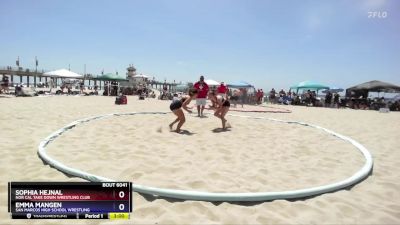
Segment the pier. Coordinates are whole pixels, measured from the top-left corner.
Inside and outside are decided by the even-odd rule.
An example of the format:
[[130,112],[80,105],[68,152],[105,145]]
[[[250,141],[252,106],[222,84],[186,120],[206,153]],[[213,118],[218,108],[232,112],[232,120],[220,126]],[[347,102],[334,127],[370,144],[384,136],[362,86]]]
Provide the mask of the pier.
[[[24,83],[28,87],[32,87],[37,88],[39,83],[48,84],[51,78],[56,86],[60,86],[64,78],[54,77],[44,75],[44,73],[49,71],[41,69],[41,70],[19,67],[4,66],[0,68],[0,75],[5,76],[9,76],[9,86],[12,87],[16,86],[18,84]],[[148,87],[162,91],[162,90],[166,90],[170,92],[174,92],[178,84],[174,82],[165,82],[157,81],[153,78],[153,80],[147,79],[145,83]],[[86,86],[90,87],[98,84],[100,89],[105,86],[104,81],[94,80],[93,75],[89,74],[85,74],[83,80]],[[125,87],[134,86],[134,84],[129,83],[124,85]]]

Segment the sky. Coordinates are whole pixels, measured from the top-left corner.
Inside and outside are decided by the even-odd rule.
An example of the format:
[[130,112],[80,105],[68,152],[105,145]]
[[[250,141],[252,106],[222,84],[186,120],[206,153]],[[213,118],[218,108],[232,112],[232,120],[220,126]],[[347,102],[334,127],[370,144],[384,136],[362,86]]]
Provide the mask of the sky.
[[70,67],[71,71],[83,73],[86,64],[86,73],[99,74],[103,71],[124,74],[129,64],[134,64],[138,72],[153,77],[160,81],[196,82],[201,74],[207,79],[229,82],[243,80],[265,90],[287,88],[304,80],[313,80],[327,85],[345,88],[372,80],[380,80],[400,85],[400,1],[396,0],[218,0],[31,0],[0,0],[0,67],[15,66],[16,58],[20,57],[20,66],[27,68],[35,68],[35,55],[39,62],[39,70],[52,70]]

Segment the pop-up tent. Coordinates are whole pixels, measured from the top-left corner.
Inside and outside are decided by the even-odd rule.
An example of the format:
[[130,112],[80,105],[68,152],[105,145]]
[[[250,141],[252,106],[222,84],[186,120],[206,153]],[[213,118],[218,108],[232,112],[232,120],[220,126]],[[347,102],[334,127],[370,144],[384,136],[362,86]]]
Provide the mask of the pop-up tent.
[[373,92],[380,92],[395,93],[400,92],[400,86],[376,80],[371,81],[367,82],[345,89],[347,90],[345,91],[356,91],[363,90]]
[[378,92],[391,93],[399,93],[400,91],[400,86],[376,80],[366,82],[346,89],[346,96],[351,97],[357,97],[362,96],[365,98],[367,97],[369,92]]
[[77,73],[64,69],[59,69],[61,70],[58,70],[47,72],[43,74],[45,76],[59,78],[72,78],[83,79],[83,75],[81,75]]
[[297,92],[302,89],[306,89],[318,91],[324,89],[329,89],[329,86],[325,85],[312,81],[304,81],[297,84],[289,88],[295,90]]
[[141,78],[151,78],[149,76],[142,74],[138,74],[132,77]]
[[205,80],[205,84],[206,82],[208,86],[219,86],[220,84],[220,82],[210,79],[206,79],[208,80]]
[[254,86],[247,82],[243,81],[239,81],[235,82],[232,82],[228,83],[228,87],[231,88],[231,87],[234,88],[249,88],[254,87]]
[[129,81],[126,78],[119,76],[115,74],[109,73],[105,74],[99,75],[98,76],[94,78],[94,80],[111,81]]
[[[126,78],[118,76],[117,74],[108,73],[106,74],[98,75],[97,77],[93,78],[94,80],[107,81],[117,81],[115,82],[124,81],[129,81]],[[107,85],[108,87],[107,95],[109,96],[110,94],[111,89],[111,85]],[[117,83],[116,86],[118,87],[117,90],[117,94],[118,96],[119,87],[119,83]]]

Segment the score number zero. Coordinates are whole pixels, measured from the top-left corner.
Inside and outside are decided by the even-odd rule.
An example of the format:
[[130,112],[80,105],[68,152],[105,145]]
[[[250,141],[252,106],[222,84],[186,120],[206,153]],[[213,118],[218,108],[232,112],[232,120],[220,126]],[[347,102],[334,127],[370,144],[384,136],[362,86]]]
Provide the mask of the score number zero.
[[[123,191],[119,191],[118,193],[118,197],[122,199],[125,197],[125,192]],[[125,205],[121,203],[118,207],[120,211],[123,211],[125,209]]]

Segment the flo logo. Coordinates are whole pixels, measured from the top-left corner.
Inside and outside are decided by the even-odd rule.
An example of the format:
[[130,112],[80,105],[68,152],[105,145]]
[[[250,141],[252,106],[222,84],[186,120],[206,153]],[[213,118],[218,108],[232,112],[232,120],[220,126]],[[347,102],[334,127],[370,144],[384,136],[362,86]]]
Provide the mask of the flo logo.
[[383,19],[387,17],[388,15],[387,11],[369,11],[368,14],[368,18],[374,18]]
[[31,218],[31,214],[29,213],[26,215],[28,220],[29,219]]

